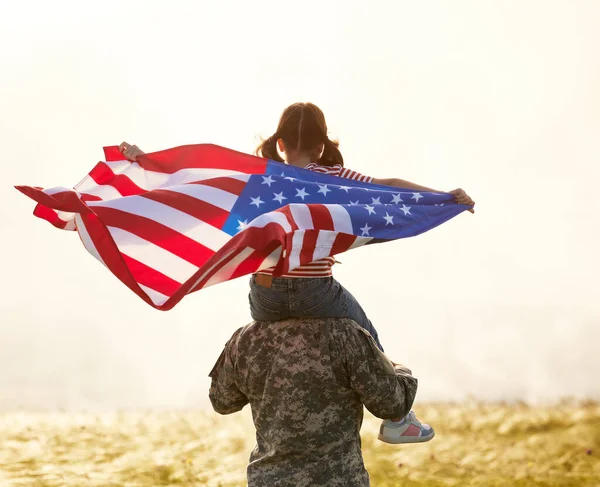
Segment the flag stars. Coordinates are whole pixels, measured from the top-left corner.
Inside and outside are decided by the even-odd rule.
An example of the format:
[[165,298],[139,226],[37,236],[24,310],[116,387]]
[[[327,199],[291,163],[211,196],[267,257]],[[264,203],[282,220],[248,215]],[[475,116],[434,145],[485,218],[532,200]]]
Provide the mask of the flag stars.
[[260,184],[266,184],[270,187],[272,183],[276,182],[275,181],[270,175],[266,177],[264,176],[262,176],[263,182]]
[[279,193],[273,193],[274,195],[273,201],[276,201],[280,203],[281,204],[283,204],[283,200],[289,199],[287,197],[283,196],[283,191]]
[[416,202],[420,201],[418,200],[424,197],[419,193],[413,193],[413,194],[411,198],[412,200],[413,198]]
[[370,204],[381,204],[380,199],[380,197],[376,198],[372,198],[374,197],[370,198],[372,199],[372,203]]
[[296,178],[285,176],[285,173],[283,173],[280,175],[284,177],[284,179],[290,180],[292,182],[296,180]]
[[371,214],[375,214],[375,211],[373,207],[369,205],[365,205],[365,209],[368,211],[369,215]]
[[365,223],[365,226],[359,229],[362,231],[362,236],[369,236],[369,232],[372,228],[373,227],[369,227],[367,223]]
[[401,194],[399,193],[394,195],[393,196],[391,203],[394,204],[398,204],[403,202],[403,200],[401,198]]
[[237,230],[240,231],[244,230],[248,225],[248,221],[247,219],[243,221],[237,220],[239,225],[238,224]]
[[255,198],[252,198],[251,196],[251,205],[256,205],[257,208],[259,208],[261,203],[262,204],[265,202],[260,199],[260,196],[259,196]]
[[382,217],[386,220],[386,227],[388,224],[392,224],[393,226],[393,216],[389,215],[387,211],[385,216]]
[[411,207],[407,207],[404,203],[400,209],[400,210],[404,212],[404,215],[408,215],[411,214],[410,211]]
[[302,189],[296,189],[296,193],[297,191],[296,197],[300,197],[304,202],[304,198],[310,194],[305,191],[305,188],[300,188]]
[[344,190],[347,194],[350,188],[351,189],[350,187],[346,186],[339,186],[339,187],[340,190]]
[[350,201],[349,205],[352,206],[357,206],[359,205],[359,201],[358,200],[356,201]]
[[322,193],[326,198],[328,192],[331,192],[327,185],[318,185],[320,189],[319,189],[318,193]]

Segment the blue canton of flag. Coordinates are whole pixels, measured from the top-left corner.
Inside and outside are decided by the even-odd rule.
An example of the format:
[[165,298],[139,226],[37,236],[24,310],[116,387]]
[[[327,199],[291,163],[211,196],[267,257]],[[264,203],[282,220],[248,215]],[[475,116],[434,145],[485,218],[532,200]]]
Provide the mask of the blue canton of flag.
[[467,209],[467,206],[454,203],[454,198],[451,194],[416,191],[351,180],[315,172],[270,160],[264,175],[251,175],[222,229],[232,236],[248,227],[258,217],[280,209],[289,205],[341,205],[348,215],[352,234],[361,237],[368,237],[378,241],[415,236],[439,225]]

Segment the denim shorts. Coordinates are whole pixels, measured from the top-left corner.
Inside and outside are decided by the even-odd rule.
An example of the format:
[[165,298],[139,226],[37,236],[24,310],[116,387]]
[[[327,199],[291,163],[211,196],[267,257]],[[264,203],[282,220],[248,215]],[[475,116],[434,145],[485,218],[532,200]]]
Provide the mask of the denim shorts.
[[270,289],[256,284],[256,276],[252,275],[250,282],[249,300],[252,318],[258,321],[276,321],[294,317],[303,317],[324,318],[333,317],[348,318],[353,320],[372,335],[379,348],[383,351],[377,332],[357,300],[336,280],[332,277],[320,278],[273,278]]

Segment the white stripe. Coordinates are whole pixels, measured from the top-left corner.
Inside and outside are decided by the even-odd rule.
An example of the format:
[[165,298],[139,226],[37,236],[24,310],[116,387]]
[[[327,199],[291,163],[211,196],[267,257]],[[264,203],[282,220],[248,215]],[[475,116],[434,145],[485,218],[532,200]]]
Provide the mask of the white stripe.
[[91,255],[92,255],[104,265],[106,265],[96,248],[90,236],[80,215],[78,213],[75,217],[75,221],[78,233],[85,247]]
[[292,250],[290,253],[288,261],[289,263],[289,270],[292,270],[300,266],[300,254],[303,246],[304,240],[305,231],[301,230],[294,232],[292,239]]
[[[90,176],[82,181],[83,184],[77,188],[78,193],[83,194],[87,194],[99,197],[102,200],[106,201],[124,197],[117,189],[110,185],[97,185]],[[85,202],[89,205],[90,202]]]
[[218,270],[207,282],[204,287],[208,287],[215,284],[229,280],[235,271],[249,256],[255,252],[255,249],[247,247],[230,261]]
[[160,187],[164,188],[168,186],[177,185],[214,178],[229,177],[243,181],[247,181],[251,175],[227,169],[207,168],[193,168],[183,169],[171,174],[163,173],[144,169],[136,162],[123,165],[121,160],[116,162],[105,162],[115,174],[122,174],[126,176],[139,187],[148,191]]
[[54,210],[59,219],[60,219],[66,223],[71,222],[75,219],[76,213]]
[[208,275],[218,266],[232,254],[235,250],[236,249],[234,249],[227,253],[202,274],[195,282],[190,289],[189,293],[190,292],[194,291],[200,282]]
[[188,184],[186,185],[182,185],[170,186],[164,189],[182,194],[184,194],[199,200],[204,201],[212,205],[223,209],[230,212],[238,198],[235,194],[213,187],[200,184]]
[[314,253],[313,254],[313,261],[329,256],[336,237],[338,234],[338,232],[330,231],[320,231],[318,235]]
[[183,283],[193,275],[199,268],[176,255],[130,232],[114,227],[107,227],[117,246],[120,252],[171,278],[179,283]]
[[156,305],[161,305],[165,303],[169,297],[161,293],[139,283],[138,282],[139,287],[143,290],[152,301]]
[[259,265],[258,270],[268,269],[277,265],[281,256],[281,252],[282,248],[278,246],[271,254],[265,258],[261,264]]
[[60,193],[70,192],[74,192],[73,189],[62,187],[52,187],[54,188],[43,189],[42,192],[48,195],[52,195]]
[[261,228],[265,227],[268,223],[277,223],[282,226],[286,233],[291,233],[292,228],[288,221],[286,216],[282,212],[273,211],[268,213],[263,214],[254,219],[247,227],[254,227]]
[[355,241],[351,245],[348,250],[358,247],[359,247],[366,244],[374,238],[368,237],[356,237]]
[[329,212],[332,218],[334,226],[334,230],[338,232],[349,234],[353,234],[353,228],[350,216],[347,210],[341,205],[335,204],[325,205]]
[[186,213],[165,204],[139,196],[132,196],[104,202],[87,202],[90,207],[98,206],[117,209],[122,211],[151,219],[188,237],[216,252],[231,239],[231,236],[219,229]]
[[295,222],[300,229],[309,230],[314,228],[312,216],[309,209],[307,205],[301,204],[290,204],[289,207],[293,218]]

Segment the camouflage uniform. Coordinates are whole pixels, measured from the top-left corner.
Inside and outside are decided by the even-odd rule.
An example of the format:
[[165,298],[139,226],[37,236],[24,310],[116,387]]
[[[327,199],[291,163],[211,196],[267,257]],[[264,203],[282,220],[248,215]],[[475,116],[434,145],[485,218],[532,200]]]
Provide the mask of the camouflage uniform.
[[212,381],[209,396],[214,409],[220,414],[232,414],[250,403],[256,431],[257,444],[251,455],[247,473],[249,487],[309,487],[324,486],[363,487],[369,485],[369,477],[363,463],[359,432],[363,416],[363,405],[376,416],[382,418],[404,417],[410,410],[417,390],[417,380],[403,367],[396,368],[378,348],[370,334],[351,320],[343,318],[309,319],[296,318],[277,322],[254,322],[236,331],[229,341],[210,374]]

